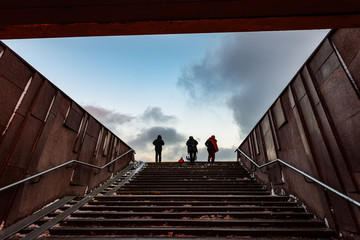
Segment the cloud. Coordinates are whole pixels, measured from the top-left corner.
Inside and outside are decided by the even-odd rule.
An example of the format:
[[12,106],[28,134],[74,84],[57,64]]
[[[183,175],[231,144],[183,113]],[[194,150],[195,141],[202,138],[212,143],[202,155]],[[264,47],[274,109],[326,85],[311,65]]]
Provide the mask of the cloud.
[[165,145],[170,145],[168,146],[179,144],[180,142],[184,142],[186,138],[185,137],[184,135],[178,133],[175,128],[167,127],[150,127],[152,128],[145,129],[140,133],[136,135],[135,139],[131,140],[130,140],[129,144],[132,145],[136,146],[140,148],[144,147],[147,145],[151,145],[152,147],[152,142],[156,139],[158,135],[161,135],[165,143]]
[[271,95],[266,96],[264,93],[262,95],[240,94],[234,94],[228,99],[227,104],[228,108],[232,110],[233,117],[236,123],[239,128],[239,133],[241,137],[242,137],[250,131],[260,119],[272,102],[273,101],[270,97]]
[[158,135],[161,135],[165,143],[162,154],[163,161],[176,161],[182,156],[178,156],[185,150],[186,137],[182,134],[177,132],[176,128],[166,127],[161,127],[157,126],[146,129],[143,129],[141,133],[137,134],[134,139],[133,139],[128,142],[130,146],[131,146],[135,149],[139,149],[143,152],[147,152],[154,151],[154,148],[152,142],[156,139]]
[[178,79],[177,86],[183,89],[188,93],[189,101],[196,102],[209,102],[205,100],[217,101],[221,104],[225,104],[232,111],[234,119],[239,128],[239,133],[241,137],[248,133],[274,101],[306,60],[328,31],[315,31],[299,32],[301,31],[242,33],[233,35],[233,37],[225,36],[219,45],[208,52],[204,56],[199,62],[184,67]]
[[144,112],[142,116],[142,119],[145,121],[154,120],[152,121],[159,122],[167,122],[171,121],[176,120],[176,118],[175,116],[165,115],[160,107],[148,107]]
[[136,150],[141,159],[138,160],[152,161],[151,154],[154,150],[152,142],[160,134],[165,142],[163,153],[163,161],[176,161],[180,158],[182,153],[187,150],[185,144],[187,139],[184,135],[178,132],[175,128],[171,127],[155,126],[147,127],[155,123],[162,124],[178,119],[174,116],[164,114],[161,108],[157,107],[147,107],[143,113],[136,116],[132,116],[124,114],[98,106],[89,105],[85,105],[84,108],[105,126],[117,134],[121,139],[126,140],[127,144]]
[[[138,126],[150,119],[156,122],[164,122],[176,120],[176,117],[164,114],[160,107],[149,107],[141,114],[136,117],[134,117],[101,107],[97,106],[87,105],[84,108],[107,127],[113,131],[119,133],[125,132],[124,129],[130,130],[135,124],[137,127],[133,129],[133,134],[127,137],[126,143],[136,150],[138,160],[150,161],[154,161],[152,154],[154,151],[153,140],[159,135],[161,135],[165,143],[162,154],[163,161],[178,161],[181,157],[185,158],[188,154],[186,144],[188,137],[181,133],[173,127],[154,126],[142,128]],[[230,160],[234,158],[233,149],[220,148],[220,151],[217,153],[216,160]],[[207,151],[203,141],[197,140],[199,141],[198,150],[199,148],[198,160],[203,161],[207,161]],[[118,137],[123,138],[122,133]]]
[[141,128],[141,126],[145,125],[149,126],[149,122],[154,123],[163,124],[175,121],[177,118],[174,116],[164,114],[160,107],[147,107],[143,113],[136,116],[132,116],[127,114],[120,113],[114,110],[110,110],[99,106],[89,105],[85,105],[84,108],[98,120],[104,125],[114,132],[118,133],[122,133],[125,127],[134,127],[135,124],[137,128]]
[[[215,155],[215,161],[219,160],[226,161],[232,161],[236,160],[236,155],[234,152],[236,148],[237,147],[223,148],[219,146],[219,150]],[[205,147],[199,146],[198,149],[197,160],[200,161],[207,161],[208,155],[207,148]]]
[[236,160],[236,153],[234,152],[236,148],[237,147],[232,147],[230,148],[221,148],[220,147],[219,152],[216,153],[216,158],[222,160],[227,160],[231,161],[232,160]]
[[91,114],[99,121],[108,128],[113,131],[115,131],[118,126],[129,122],[133,120],[134,118],[132,116],[120,113],[115,111],[116,110],[111,110],[98,106],[89,105],[85,105],[84,108],[87,111]]

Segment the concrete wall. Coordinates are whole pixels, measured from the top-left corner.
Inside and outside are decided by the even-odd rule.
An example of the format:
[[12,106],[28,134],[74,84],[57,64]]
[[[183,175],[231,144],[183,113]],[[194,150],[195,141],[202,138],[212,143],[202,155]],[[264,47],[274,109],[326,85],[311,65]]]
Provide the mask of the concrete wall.
[[[359,145],[360,127],[360,29],[339,29],[331,32],[324,40],[302,67],[263,117],[256,125],[241,145],[240,148],[259,164],[263,164],[277,158],[283,160],[334,188],[355,199],[360,202],[360,149]],[[312,212],[322,219],[326,218],[332,229],[344,235],[349,236],[354,233],[360,235],[360,212],[358,208],[337,196],[308,181],[303,177],[290,169],[276,165],[261,170],[256,170],[241,156],[242,161],[250,169],[255,170],[254,174],[270,188],[274,188],[277,194],[285,193],[295,195]]]
[[[74,159],[101,166],[127,151],[131,148],[90,115],[76,103],[2,43],[0,42],[0,170],[0,186],[2,187],[40,172]],[[75,166],[71,168],[62,168],[39,178],[36,182],[29,182],[7,190],[0,192],[0,222],[5,221],[9,225],[51,202],[66,195],[82,195],[110,177],[114,173],[124,168],[130,161],[134,160],[133,152],[100,172],[83,166]]]

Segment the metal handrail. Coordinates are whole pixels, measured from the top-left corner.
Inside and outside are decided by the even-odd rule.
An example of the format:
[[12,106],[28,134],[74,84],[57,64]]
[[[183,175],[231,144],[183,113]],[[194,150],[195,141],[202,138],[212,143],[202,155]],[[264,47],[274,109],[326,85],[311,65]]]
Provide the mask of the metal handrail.
[[297,172],[310,179],[316,183],[320,185],[330,191],[338,195],[343,198],[359,207],[360,207],[360,202],[357,201],[340,192],[333,188],[320,181],[304,172],[285,162],[279,159],[276,159],[270,162],[266,163],[262,165],[258,165],[256,162],[246,155],[243,151],[238,148],[234,152],[238,151],[244,156],[259,169],[264,167],[275,163],[278,162],[288,167]]
[[104,165],[101,167],[91,164],[83,162],[76,160],[71,160],[65,163],[59,165],[50,169],[44,171],[29,177],[14,183],[8,185],[4,187],[0,188],[0,192],[15,186],[30,180],[43,175],[50,172],[65,166],[76,163],[76,164],[83,165],[89,167],[95,168],[101,170],[103,169],[114,162],[118,160],[127,154],[133,151],[135,152],[135,150],[134,149],[130,149],[130,150],[117,157],[108,163]]

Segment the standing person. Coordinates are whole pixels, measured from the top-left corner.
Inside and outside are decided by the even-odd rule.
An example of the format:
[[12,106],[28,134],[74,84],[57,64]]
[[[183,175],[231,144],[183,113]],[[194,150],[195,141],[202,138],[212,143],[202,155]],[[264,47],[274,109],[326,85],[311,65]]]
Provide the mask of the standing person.
[[207,145],[208,157],[208,161],[209,163],[211,158],[211,163],[214,163],[215,157],[215,153],[219,150],[217,144],[217,140],[216,140],[214,135],[212,135],[205,143],[206,147]]
[[192,166],[194,162],[196,157],[196,153],[198,152],[197,147],[198,142],[192,137],[194,136],[190,136],[187,142],[186,143],[186,144],[188,148],[188,152],[190,156],[190,163]]
[[155,158],[156,162],[161,162],[161,158],[162,146],[164,145],[164,141],[162,139],[161,135],[158,135],[157,140],[156,138],[153,142],[153,145],[155,145],[155,150],[156,154]]

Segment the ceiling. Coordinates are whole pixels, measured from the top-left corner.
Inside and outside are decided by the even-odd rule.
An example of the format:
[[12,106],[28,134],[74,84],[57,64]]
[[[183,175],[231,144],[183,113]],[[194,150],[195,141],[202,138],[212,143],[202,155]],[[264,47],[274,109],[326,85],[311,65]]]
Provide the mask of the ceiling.
[[0,39],[37,38],[60,37],[91,36],[126,35],[194,33],[258,31],[313,29],[328,29],[352,27],[360,27],[360,0],[354,0],[271,0],[139,0],[2,0],[0,4]]

